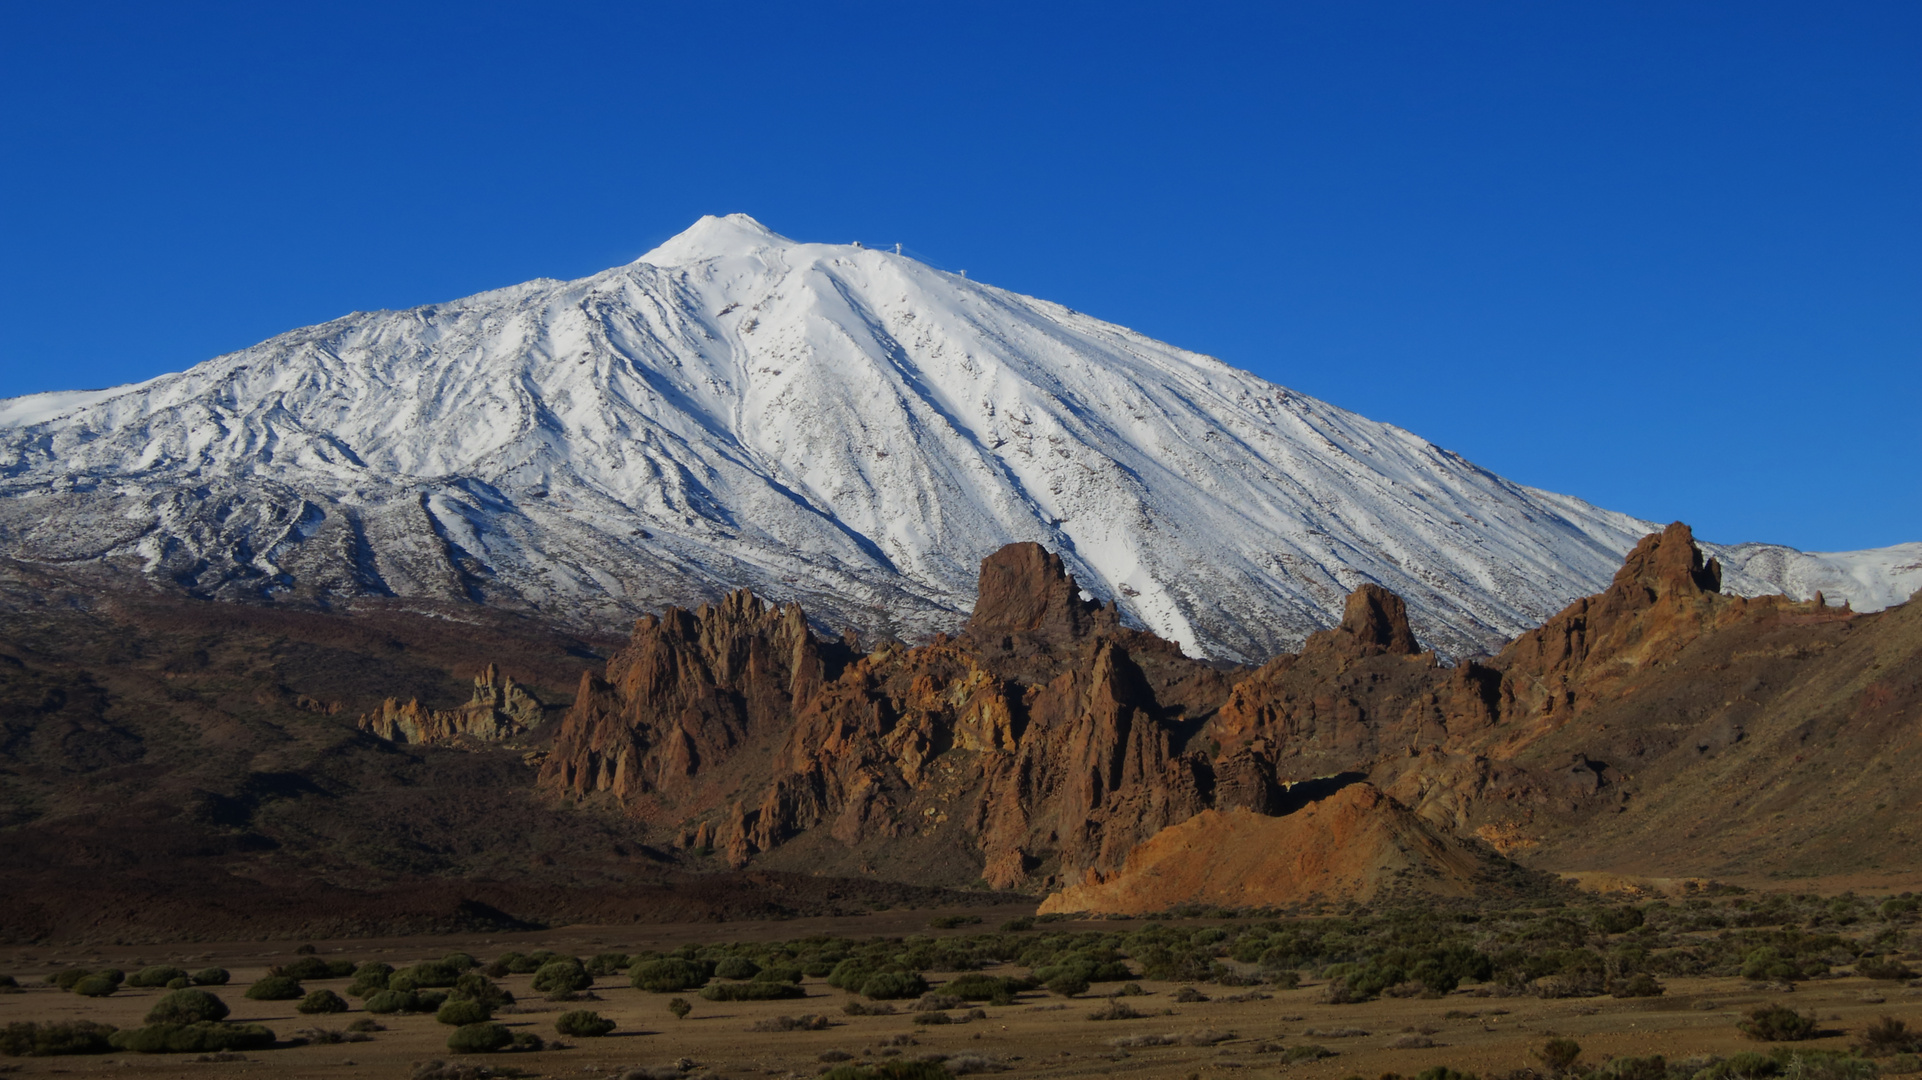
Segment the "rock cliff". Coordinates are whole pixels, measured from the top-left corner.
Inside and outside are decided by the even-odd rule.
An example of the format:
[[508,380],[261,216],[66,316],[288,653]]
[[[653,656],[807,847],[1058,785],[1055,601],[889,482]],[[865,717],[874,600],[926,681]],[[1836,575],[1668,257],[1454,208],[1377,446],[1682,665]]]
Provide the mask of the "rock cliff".
[[490,663],[475,677],[473,695],[466,704],[451,710],[428,710],[415,698],[403,704],[393,697],[385,700],[378,712],[360,716],[358,727],[388,741],[432,745],[453,745],[465,739],[499,743],[526,734],[542,725],[545,718],[542,705],[510,677],[503,677],[495,665]]

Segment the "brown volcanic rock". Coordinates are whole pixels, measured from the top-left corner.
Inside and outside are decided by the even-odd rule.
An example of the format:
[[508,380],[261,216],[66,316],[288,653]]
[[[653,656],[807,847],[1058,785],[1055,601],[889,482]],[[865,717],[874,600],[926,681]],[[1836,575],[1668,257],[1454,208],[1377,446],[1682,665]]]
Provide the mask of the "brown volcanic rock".
[[[501,742],[525,735],[542,725],[545,715],[541,704],[510,677],[502,677],[496,665],[490,663],[475,677],[473,695],[467,703],[455,709],[437,710],[424,707],[416,697],[403,705],[394,698],[386,698],[378,712],[361,715],[358,728],[388,741],[427,745],[451,745],[467,739],[489,742]],[[302,699],[298,704],[309,709],[312,699]],[[323,707],[312,711],[331,712]]]
[[1118,610],[1111,605],[1105,608],[1084,596],[1058,555],[1031,541],[1006,545],[983,560],[980,572],[976,606],[964,629],[971,636],[985,640],[999,635],[1038,634],[1057,639],[1075,639],[1097,631],[1111,631],[1119,626]]
[[1107,875],[1090,873],[1085,881],[1050,896],[1040,905],[1040,913],[1067,912],[1135,915],[1159,912],[1187,902],[1249,909],[1318,900],[1371,900],[1392,895],[1471,896],[1502,880],[1505,868],[1486,851],[1442,834],[1368,784],[1355,783],[1286,816],[1270,817],[1243,809],[1205,811],[1155,834],[1129,852],[1121,871]]

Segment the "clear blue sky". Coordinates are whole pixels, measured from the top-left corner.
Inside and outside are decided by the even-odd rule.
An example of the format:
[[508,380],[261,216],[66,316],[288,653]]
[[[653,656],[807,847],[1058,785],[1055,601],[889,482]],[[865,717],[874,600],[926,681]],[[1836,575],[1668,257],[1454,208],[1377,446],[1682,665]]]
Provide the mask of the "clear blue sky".
[[1656,519],[1688,519],[1704,537],[1838,550],[1922,538],[1922,3],[1420,2],[1261,4],[833,4],[4,4],[0,24],[0,395],[138,380],[356,309],[409,307],[539,276],[576,277],[631,259],[703,214],[745,211],[796,239],[901,243],[938,264],[1114,320],[1430,438],[1506,476]]

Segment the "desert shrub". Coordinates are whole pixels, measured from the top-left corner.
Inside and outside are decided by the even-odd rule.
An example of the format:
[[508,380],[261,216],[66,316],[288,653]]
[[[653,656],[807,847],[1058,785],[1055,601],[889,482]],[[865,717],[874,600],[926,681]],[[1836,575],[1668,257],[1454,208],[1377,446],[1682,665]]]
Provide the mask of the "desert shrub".
[[760,971],[753,976],[753,981],[801,983],[806,975],[802,967],[776,964],[762,967]]
[[1031,916],[1023,916],[1005,921],[1000,927],[1001,932],[1020,932],[1031,931],[1035,925],[1035,918]]
[[559,1035],[571,1037],[599,1037],[607,1035],[615,1029],[616,1023],[603,1017],[597,1012],[585,1010],[575,1010],[562,1013],[556,1021],[556,1030]]
[[1087,1019],[1095,1021],[1137,1019],[1143,1016],[1143,1014],[1117,1000],[1110,1000],[1107,1005],[1090,1013]]
[[1863,977],[1876,980],[1907,980],[1915,977],[1915,971],[1906,964],[1893,957],[1864,957],[1855,964],[1855,973]]
[[83,980],[97,976],[105,979],[117,988],[124,980],[124,973],[111,969],[97,971],[90,969],[73,968],[61,971],[47,979],[51,984],[63,990],[72,991]]
[[8,975],[0,975],[0,992],[15,992],[20,990],[18,982],[14,976]]
[[941,1063],[954,1077],[987,1072],[1008,1071],[1012,1066],[1000,1060],[977,1054],[960,1054],[948,1058]]
[[1922,1072],[1922,1055],[1912,1053],[1899,1055],[1892,1059],[1879,1070],[1883,1073],[1894,1075],[1904,1075]]
[[1035,985],[1032,980],[976,974],[966,974],[952,980],[941,987],[941,992],[964,1001],[992,1001],[998,1003],[1011,1003],[1015,995],[1023,991],[1034,989]]
[[[288,964],[279,966],[273,973],[297,980],[317,980],[333,977],[328,962],[316,956],[308,955],[300,957]],[[351,968],[346,974],[352,974]]]
[[369,1018],[361,1018],[348,1023],[347,1031],[360,1033],[377,1032],[387,1030],[385,1026]]
[[375,991],[389,988],[389,980],[396,970],[392,965],[378,961],[369,961],[358,966],[352,974],[353,981],[347,992],[351,996],[363,997]]
[[304,996],[305,991],[298,980],[285,976],[276,976],[270,975],[256,982],[243,995],[250,1000],[295,1000]]
[[708,973],[702,965],[676,958],[664,958],[636,964],[630,971],[631,984],[637,989],[658,993],[671,993],[699,987],[708,981]]
[[797,1017],[784,1015],[758,1021],[751,1026],[750,1030],[754,1032],[784,1032],[800,1030],[826,1030],[829,1026],[829,1020],[825,1015],[804,1014]]
[[624,953],[599,953],[585,964],[588,973],[598,978],[615,975],[623,972],[633,964],[633,958]]
[[716,963],[714,970],[715,977],[736,980],[751,979],[760,972],[761,967],[749,958],[741,956],[727,956]]
[[931,1011],[942,1011],[959,1007],[962,1003],[961,998],[941,992],[928,991],[908,1007],[910,1012]]
[[1416,1075],[1415,1080],[1477,1080],[1476,1074],[1469,1072],[1462,1072],[1447,1066],[1437,1065],[1424,1070]]
[[459,1027],[483,1023],[492,1019],[492,1009],[484,1003],[469,999],[467,1000],[450,1000],[441,1005],[436,1013],[436,1019],[439,1023]]
[[1589,1075],[1597,1080],[1665,1080],[1668,1072],[1668,1064],[1662,1055],[1645,1056],[1626,1056],[1614,1058]]
[[349,1005],[344,999],[330,989],[317,989],[304,995],[295,1007],[297,1012],[306,1015],[338,1013],[348,1011]]
[[[411,991],[381,990],[369,995],[362,1006],[367,1012],[380,1015],[406,1012],[417,1012],[426,1011],[425,1001],[419,992]],[[438,1002],[434,1007],[438,1009]]]
[[1434,1047],[1436,1044],[1432,1038],[1426,1035],[1417,1033],[1399,1035],[1390,1045],[1393,1049],[1420,1049]]
[[1300,971],[1293,969],[1282,969],[1266,973],[1271,984],[1282,990],[1290,990],[1298,988],[1302,982]]
[[1638,972],[1625,979],[1620,979],[1611,984],[1609,990],[1613,997],[1620,999],[1660,996],[1664,994],[1666,988],[1652,975],[1646,972]]
[[1911,1053],[1922,1053],[1922,1031],[1908,1029],[1904,1022],[1885,1015],[1864,1030],[1856,1046],[1857,1052],[1869,1057],[1881,1057]]
[[843,1012],[848,1015],[857,1016],[870,1016],[895,1015],[898,1010],[890,1003],[883,1002],[870,1004],[857,1001],[850,1001],[843,1005]]
[[956,1022],[954,1018],[945,1012],[930,1012],[913,1015],[912,1023],[925,1026],[930,1025],[950,1025]]
[[915,972],[880,972],[869,976],[859,985],[858,994],[873,1000],[899,1000],[918,997],[930,989],[924,977]]
[[739,1001],[778,1000],[805,997],[805,991],[797,984],[782,982],[750,982],[714,983],[703,988],[699,995],[710,1001]]
[[1334,1052],[1317,1044],[1301,1044],[1287,1049],[1284,1053],[1282,1059],[1284,1063],[1291,1064],[1303,1061],[1309,1061],[1334,1056]]
[[1183,986],[1178,989],[1174,997],[1175,1003],[1201,1003],[1210,1002],[1210,998],[1191,986]]
[[1551,1038],[1534,1051],[1534,1056],[1549,1074],[1563,1074],[1574,1070],[1583,1048],[1573,1040],[1565,1038]]
[[177,967],[162,965],[146,967],[127,978],[126,985],[137,988],[154,988],[163,987],[175,979],[188,977],[188,973]]
[[1697,1072],[1692,1080],[1761,1080],[1779,1075],[1786,1055],[1781,1059],[1774,1055],[1748,1051],[1737,1053],[1724,1060],[1718,1061]]
[[585,990],[593,985],[593,978],[579,961],[571,958],[567,958],[548,962],[536,971],[531,987],[537,992],[549,993]]
[[1738,1022],[1738,1029],[1749,1038],[1760,1041],[1800,1041],[1815,1037],[1816,1021],[1812,1016],[1805,1016],[1786,1006],[1773,1004],[1750,1009],[1744,1020]]
[[191,979],[186,977],[181,977],[170,981],[165,985],[165,989],[172,990],[186,989],[194,985]]
[[1072,997],[1086,992],[1090,987],[1089,980],[1077,973],[1058,974],[1044,984],[1050,992],[1066,997]]
[[866,1066],[841,1065],[821,1073],[816,1080],[949,1080],[953,1075],[942,1063],[922,1060],[901,1060],[897,1059]]
[[463,970],[444,961],[434,960],[417,963],[405,970],[405,974],[412,980],[412,986],[407,988],[448,988],[454,986]]
[[514,1003],[515,998],[513,994],[501,987],[479,971],[470,970],[463,973],[448,993],[449,1000],[466,1000],[479,1001],[493,1009]]
[[479,962],[473,955],[463,952],[454,952],[443,957],[440,962],[458,973],[468,971],[480,966]]
[[678,1019],[684,1019],[692,1010],[691,1003],[684,998],[676,997],[669,1000],[667,1007],[670,1013]]
[[1791,956],[1785,956],[1777,949],[1771,946],[1762,946],[1754,949],[1744,956],[1741,974],[1743,978],[1758,981],[1792,981],[1806,977],[1803,967]]
[[231,1011],[220,998],[206,991],[193,989],[179,989],[166,994],[146,1013],[145,1024],[187,1024],[224,1020]]
[[111,995],[118,990],[119,984],[105,975],[95,974],[81,979],[72,986],[72,992],[86,997],[102,997]]
[[457,1028],[447,1038],[447,1048],[456,1053],[489,1053],[501,1050],[515,1043],[514,1035],[502,1024],[490,1021],[471,1024]]
[[145,1054],[172,1053],[214,1053],[262,1049],[275,1043],[275,1033],[260,1025],[203,1022],[191,1024],[150,1024],[140,1028],[118,1031],[109,1038],[116,1049]]
[[41,1023],[27,1022],[11,1023],[0,1029],[0,1056],[27,1057],[74,1055],[106,1053],[113,1049],[110,1039],[116,1030],[113,1026],[83,1021]]
[[1210,1046],[1234,1039],[1236,1035],[1232,1032],[1226,1032],[1213,1029],[1203,1029],[1186,1033],[1180,1036],[1180,1041],[1183,1045],[1194,1046]]

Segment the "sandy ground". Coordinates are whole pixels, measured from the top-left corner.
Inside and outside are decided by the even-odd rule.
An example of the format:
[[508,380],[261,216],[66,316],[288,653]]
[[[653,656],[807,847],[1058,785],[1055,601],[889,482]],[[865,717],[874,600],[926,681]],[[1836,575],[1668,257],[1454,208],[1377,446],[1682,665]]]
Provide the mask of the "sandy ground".
[[[694,1014],[677,1022],[665,1008],[669,996],[635,991],[622,979],[601,979],[594,1002],[551,1004],[532,992],[526,975],[499,980],[523,1002],[498,1020],[555,1040],[553,1023],[562,1010],[588,1007],[619,1023],[613,1036],[566,1040],[568,1048],[467,1059],[547,1077],[618,1077],[625,1069],[691,1059],[696,1079],[815,1075],[823,1052],[842,1051],[874,1061],[885,1051],[982,1055],[1008,1063],[1007,1077],[1285,1077],[1314,1080],[1416,1073],[1437,1063],[1489,1075],[1532,1064],[1529,1051],[1553,1034],[1577,1039],[1590,1063],[1625,1054],[1722,1055],[1759,1047],[1739,1035],[1734,1024],[1746,1007],[1776,1000],[1816,1014],[1833,1034],[1803,1046],[1844,1049],[1864,1025],[1885,1014],[1922,1027],[1922,989],[1850,978],[1804,982],[1793,994],[1759,991],[1737,979],[1671,979],[1665,998],[1632,1000],[1477,997],[1468,989],[1435,1000],[1391,1000],[1340,1006],[1323,1005],[1318,983],[1239,1003],[1224,999],[1256,988],[1198,987],[1209,1002],[1175,1004],[1176,984],[1141,982],[1148,995],[1120,1000],[1146,1015],[1136,1020],[1092,1021],[1087,1016],[1106,1001],[1029,993],[1013,1006],[987,1009],[988,1019],[937,1027],[915,1025],[910,1014],[855,1018],[841,1012],[852,996],[809,978],[806,999],[757,1003],[712,1003],[690,993]],[[219,991],[237,1020],[264,1023],[285,1040],[308,1028],[343,1029],[363,1011],[310,1019],[294,1012],[290,1002],[248,1002],[242,991],[270,965],[293,958],[290,945],[234,943],[168,949],[24,950],[0,955],[0,970],[20,976],[25,992],[0,995],[0,1021],[84,1019],[135,1027],[162,990],[126,990],[96,1001],[30,983],[55,966],[94,964],[133,970],[150,963],[230,967],[235,983]],[[242,1061],[200,1064],[180,1056],[123,1054],[37,1059],[0,1059],[0,1071],[15,1076],[269,1076],[291,1078],[407,1077],[419,1062],[446,1058],[447,1028],[426,1015],[375,1017],[388,1028],[362,1043],[302,1046],[247,1053]],[[543,947],[577,955],[668,947],[689,941],[790,939],[820,932],[859,936],[926,933],[930,912],[903,911],[860,918],[684,926],[579,928],[512,936],[314,942],[321,955],[404,964],[464,949],[482,957]],[[1194,1033],[1211,1029],[1236,1035],[1216,1045],[1113,1049],[1111,1040],[1128,1035]],[[826,1013],[834,1025],[823,1031],[753,1033],[755,1021],[803,1013]],[[1337,1053],[1319,1061],[1285,1064],[1274,1048],[1316,1043]],[[1392,1045],[1411,1036],[1429,1038],[1433,1047],[1400,1049]],[[958,928],[956,934],[995,928],[997,916],[984,912],[984,925]],[[344,980],[308,980],[307,988],[346,989]],[[1357,1029],[1366,1034],[1308,1034],[1310,1030]],[[1115,921],[1086,925],[1119,930]]]

